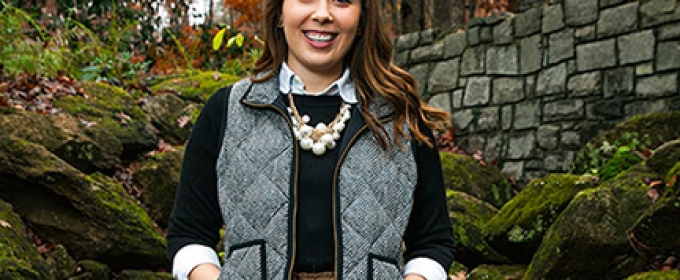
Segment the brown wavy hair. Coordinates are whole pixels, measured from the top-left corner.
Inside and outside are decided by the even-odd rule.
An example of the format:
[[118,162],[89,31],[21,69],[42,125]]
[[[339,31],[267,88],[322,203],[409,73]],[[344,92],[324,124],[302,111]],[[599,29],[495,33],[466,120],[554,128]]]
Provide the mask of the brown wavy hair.
[[[450,117],[447,112],[427,105],[422,100],[416,89],[416,81],[410,74],[392,63],[393,47],[382,22],[380,14],[378,0],[362,0],[362,13],[358,29],[362,33],[357,35],[348,53],[345,57],[345,65],[349,67],[352,79],[360,96],[361,112],[371,130],[375,135],[381,147],[386,150],[391,150],[392,144],[389,140],[388,134],[381,121],[368,109],[378,95],[389,103],[395,111],[393,116],[395,124],[394,138],[398,147],[403,148],[402,139],[409,139],[402,125],[406,123],[411,134],[418,142],[424,143],[430,147],[434,145],[419,127],[419,121],[434,130],[450,126]],[[288,52],[288,47],[282,30],[278,25],[281,19],[283,0],[267,0],[265,10],[265,47],[262,55],[256,62],[254,66],[254,74],[252,78],[253,82],[261,82],[272,77],[282,65]]]

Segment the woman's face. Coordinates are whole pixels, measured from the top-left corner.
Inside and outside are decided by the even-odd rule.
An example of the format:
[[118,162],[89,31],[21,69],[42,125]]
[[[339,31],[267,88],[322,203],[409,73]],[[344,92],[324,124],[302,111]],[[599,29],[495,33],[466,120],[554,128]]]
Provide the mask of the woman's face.
[[282,23],[288,48],[288,55],[287,62],[290,68],[299,75],[308,72],[319,74],[340,74],[343,70],[343,59],[350,49],[357,33],[361,14],[361,0],[284,0],[282,10]]

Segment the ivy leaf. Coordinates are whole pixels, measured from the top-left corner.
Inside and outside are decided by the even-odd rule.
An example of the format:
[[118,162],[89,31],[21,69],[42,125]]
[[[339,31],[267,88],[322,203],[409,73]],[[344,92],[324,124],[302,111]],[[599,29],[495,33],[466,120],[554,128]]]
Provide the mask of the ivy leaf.
[[223,42],[226,31],[226,29],[222,29],[218,31],[213,39],[213,50],[216,51],[220,48]]

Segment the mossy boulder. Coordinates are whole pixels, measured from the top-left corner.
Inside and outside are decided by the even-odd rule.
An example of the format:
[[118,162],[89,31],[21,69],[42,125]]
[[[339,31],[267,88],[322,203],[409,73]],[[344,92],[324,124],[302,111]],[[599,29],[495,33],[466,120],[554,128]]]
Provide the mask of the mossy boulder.
[[467,280],[519,280],[523,279],[523,276],[527,266],[521,265],[482,265],[472,270],[467,276]]
[[514,192],[510,183],[504,175],[494,166],[487,164],[483,165],[478,160],[466,155],[444,152],[440,152],[445,185],[447,189],[458,190],[472,195],[496,207],[501,207],[514,196]]
[[647,161],[648,166],[658,172],[664,174],[670,171],[676,163],[680,162],[680,139],[676,139],[665,143],[656,149],[654,151],[651,157]]
[[210,71],[195,71],[184,73],[174,77],[168,77],[157,84],[151,87],[151,91],[156,95],[170,93],[178,96],[183,99],[190,100],[197,103],[205,103],[211,95],[221,88],[225,87],[234,83],[241,79],[241,77]]
[[195,118],[200,112],[202,105],[188,100],[183,99],[173,94],[157,95],[149,98],[142,107],[145,112],[150,116],[152,124],[159,130],[165,142],[174,145],[179,145],[183,144],[187,141],[195,122]]
[[671,111],[667,112],[657,112],[634,116],[628,120],[617,125],[613,128],[596,136],[592,139],[582,148],[578,151],[570,168],[570,172],[580,174],[590,172],[593,170],[600,170],[605,163],[610,159],[621,146],[625,146],[630,144],[634,141],[638,143],[638,149],[648,149],[652,150],[669,141],[680,138],[680,130],[676,128],[680,122],[680,111]]
[[675,280],[680,279],[680,271],[676,270],[670,270],[668,271],[657,271],[645,272],[637,273],[624,279],[628,280]]
[[490,219],[485,228],[485,235],[499,252],[512,258],[514,262],[528,264],[531,260],[533,254],[538,248],[545,234],[550,226],[575,195],[580,191],[598,186],[597,178],[590,176],[582,176],[570,174],[552,174],[544,178],[534,179],[518,194],[501,208],[498,213]]
[[[14,212],[12,205],[0,199],[0,279],[51,279],[50,274],[50,268],[46,261],[41,256],[28,235],[28,231],[18,214]],[[8,183],[0,179],[0,185]]]
[[124,270],[116,276],[115,280],[172,280],[174,279],[170,273],[164,272],[156,272],[145,270]]
[[157,146],[158,140],[155,129],[151,124],[150,119],[140,107],[137,99],[122,89],[108,84],[93,82],[83,82],[82,85],[86,96],[69,96],[58,99],[54,102],[54,106],[74,116],[78,116],[82,124],[93,138],[100,139],[96,136],[113,135],[123,147],[122,156],[126,158],[132,158],[152,150]]
[[155,154],[141,162],[139,167],[134,174],[133,178],[142,193],[141,199],[143,204],[147,206],[147,211],[149,215],[160,227],[165,228],[167,227],[170,214],[172,210],[174,203],[176,191],[179,182],[183,156],[184,152],[184,147],[178,147],[170,151]]
[[449,215],[453,229],[453,236],[455,241],[456,259],[461,263],[467,267],[475,267],[481,264],[488,264],[511,263],[510,259],[498,253],[487,242],[483,234],[486,223],[499,211],[495,207],[469,194],[459,191],[451,190],[447,190],[447,196],[449,208]]
[[650,258],[659,255],[673,255],[680,251],[680,222],[677,221],[680,216],[680,182],[676,180],[668,182],[661,197],[656,200],[639,218],[629,232],[631,244],[639,252]]
[[152,268],[167,267],[169,263],[165,253],[165,240],[147,214],[127,193],[119,183],[99,173],[85,175],[41,146],[15,137],[0,136],[0,181],[0,197],[13,204],[15,208],[31,225],[33,230],[44,239],[56,244],[63,244],[76,259],[94,259],[115,267],[140,268]]
[[111,269],[106,265],[102,263],[96,261],[90,260],[82,260],[77,263],[76,275],[68,280],[92,280],[111,279]]
[[120,157],[123,148],[119,141],[106,133],[93,136],[81,124],[79,119],[66,114],[43,115],[28,111],[14,110],[5,110],[0,115],[0,135],[10,135],[30,141],[41,145],[81,171],[88,173],[99,171],[111,171],[120,164]]
[[46,261],[49,265],[51,270],[49,274],[54,276],[58,279],[66,279],[74,275],[76,271],[77,267],[77,263],[69,254],[66,248],[62,244],[58,244],[50,250],[44,253]]
[[599,187],[580,191],[557,218],[545,235],[539,248],[535,254],[527,271],[524,279],[620,279],[643,269],[645,261],[631,246],[627,232],[650,205],[651,201],[647,195],[648,187],[644,182],[644,178],[657,178],[661,176],[643,164],[638,164],[611,180],[601,183]]

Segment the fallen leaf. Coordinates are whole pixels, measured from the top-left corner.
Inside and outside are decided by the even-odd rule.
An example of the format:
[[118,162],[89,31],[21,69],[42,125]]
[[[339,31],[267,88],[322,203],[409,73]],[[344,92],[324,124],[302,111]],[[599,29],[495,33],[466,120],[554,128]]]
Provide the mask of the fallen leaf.
[[182,116],[177,119],[177,120],[179,128],[182,128],[188,124],[191,119],[191,117],[189,116]]
[[0,226],[1,226],[5,228],[12,228],[11,224],[4,220],[0,220]]
[[652,203],[655,203],[657,199],[658,199],[660,195],[658,190],[653,188],[652,188],[648,190],[647,194],[650,198]]
[[675,185],[676,184],[677,176],[678,175],[672,175],[669,181],[669,182],[666,183],[666,187],[671,187]]

